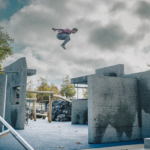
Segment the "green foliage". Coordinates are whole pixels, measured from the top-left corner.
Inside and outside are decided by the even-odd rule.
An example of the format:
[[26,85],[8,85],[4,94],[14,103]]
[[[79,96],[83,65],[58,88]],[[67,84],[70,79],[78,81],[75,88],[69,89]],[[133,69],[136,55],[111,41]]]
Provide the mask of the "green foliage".
[[[38,81],[37,91],[50,91],[50,88],[48,84],[47,80],[41,77],[40,78]],[[44,100],[48,100],[49,99],[49,95],[47,94],[39,94],[38,92],[37,96],[37,100],[40,101],[42,101],[44,98]]]
[[[51,83],[50,87],[50,91],[56,92],[55,93],[55,94],[60,95],[59,89],[52,83]],[[60,98],[55,98],[55,100],[58,100]]]
[[[2,69],[2,65],[1,65],[4,60],[9,56],[13,55],[12,47],[10,47],[11,43],[14,42],[14,39],[10,38],[10,37],[7,32],[3,31],[4,28],[0,26],[0,70],[4,70]],[[3,74],[3,72],[0,72],[0,74]]]
[[[52,82],[51,85],[48,85],[48,84],[47,80],[41,77],[40,78],[38,81],[37,91],[54,91],[56,95],[57,93],[59,96],[59,90]],[[44,100],[48,100],[49,98],[49,94],[37,94],[37,99],[40,101]]]
[[88,98],[88,89],[83,89],[83,96],[84,98]]
[[11,38],[7,32],[3,31],[4,28],[0,26],[0,63],[4,62],[2,61],[4,60],[9,56],[13,55],[12,47],[10,46],[12,42],[13,44],[14,40],[14,39]]
[[67,74],[66,78],[63,78],[63,83],[61,85],[60,93],[62,96],[66,96],[66,98],[74,98],[72,97],[76,94],[75,87],[73,85],[73,83],[72,85],[69,77]]
[[[33,90],[33,87],[34,85],[32,80],[30,80],[27,84],[27,90]],[[32,93],[26,93],[26,97],[31,98],[36,98],[36,94]]]
[[50,91],[52,91],[56,93],[54,94],[60,95],[59,89],[52,83],[50,85]]

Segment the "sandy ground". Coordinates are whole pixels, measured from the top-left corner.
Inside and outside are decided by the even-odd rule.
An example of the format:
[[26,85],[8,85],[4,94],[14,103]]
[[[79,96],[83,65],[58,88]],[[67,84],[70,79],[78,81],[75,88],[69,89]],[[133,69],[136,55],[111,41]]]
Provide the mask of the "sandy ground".
[[[29,120],[29,124],[26,126],[25,124],[25,130],[15,130],[36,150],[61,150],[59,149],[66,150],[78,150],[87,149],[104,150],[127,150],[125,149],[132,150],[144,150],[143,147],[143,141],[139,141],[121,142],[116,143],[98,144],[88,144],[88,125],[72,125],[71,122],[55,122],[49,123],[46,118],[46,120],[41,119],[37,119],[37,121]],[[7,136],[0,138],[0,150],[25,150],[11,134],[7,135]],[[122,145],[126,145],[124,146],[122,148]]]

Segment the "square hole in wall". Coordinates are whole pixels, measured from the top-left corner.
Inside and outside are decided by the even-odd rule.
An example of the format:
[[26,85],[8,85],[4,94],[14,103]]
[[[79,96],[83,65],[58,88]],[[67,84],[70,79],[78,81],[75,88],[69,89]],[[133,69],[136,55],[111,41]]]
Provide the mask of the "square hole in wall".
[[109,76],[116,77],[116,73],[109,73]]
[[20,91],[20,87],[13,87],[12,89],[12,93],[11,104],[14,105],[18,105],[19,103]]

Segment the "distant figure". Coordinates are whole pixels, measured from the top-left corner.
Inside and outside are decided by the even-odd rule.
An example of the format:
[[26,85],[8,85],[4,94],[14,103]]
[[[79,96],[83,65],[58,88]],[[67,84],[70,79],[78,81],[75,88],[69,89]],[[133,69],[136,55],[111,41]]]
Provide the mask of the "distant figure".
[[64,42],[60,45],[65,49],[66,49],[65,46],[66,43],[70,41],[70,36],[69,36],[72,32],[73,34],[77,32],[79,30],[76,28],[71,29],[73,30],[67,29],[57,29],[53,28],[51,29],[55,31],[58,30],[57,38],[60,40],[64,40]]

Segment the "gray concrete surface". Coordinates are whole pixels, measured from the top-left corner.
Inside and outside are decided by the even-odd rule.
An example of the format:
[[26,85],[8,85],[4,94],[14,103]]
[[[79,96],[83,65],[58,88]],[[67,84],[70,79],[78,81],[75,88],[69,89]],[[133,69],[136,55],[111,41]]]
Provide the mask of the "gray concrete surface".
[[[60,122],[52,121],[52,123],[49,123],[47,119],[45,120],[41,119],[37,119],[37,121],[29,120],[29,125],[25,126],[25,130],[15,130],[36,150],[61,150],[59,149],[68,150],[79,150],[84,149],[99,148],[117,146],[123,145],[138,144],[143,144],[143,141],[122,142],[118,143],[97,144],[88,144],[88,125],[72,125],[71,122]],[[10,134],[2,138],[0,138],[0,150],[23,150],[22,146],[18,143],[14,137]],[[65,147],[63,148],[59,148],[60,146]]]
[[[71,82],[77,84],[88,83],[88,94],[89,92],[88,105],[92,107],[88,110],[89,118],[89,140],[91,143],[95,141],[100,142],[121,141],[128,140],[149,138],[150,136],[150,78],[150,71],[141,72],[128,75],[124,74],[124,64],[120,64],[116,65],[98,69],[95,70],[95,75],[87,75],[82,77],[72,78]],[[136,88],[134,92],[134,88],[130,88],[135,84],[132,82],[128,84],[125,80],[121,83],[119,80],[114,84],[114,80],[112,77],[109,81],[109,84],[106,79],[106,81],[100,83],[99,79],[96,80],[95,83],[92,83],[92,78],[97,78],[96,75],[101,77],[106,76],[125,78],[132,79],[137,79]],[[98,104],[98,97],[101,97],[101,103]],[[115,102],[110,106],[110,104],[114,98]],[[106,135],[110,133],[111,136],[107,137]],[[130,94],[132,90],[135,95]],[[125,89],[121,92],[117,92],[123,90],[121,89]],[[123,126],[119,127],[121,123]],[[96,135],[100,138],[93,136]],[[119,128],[116,128],[116,124]],[[124,111],[126,113],[123,113],[123,109]],[[113,116],[109,114],[113,114],[114,118]],[[92,116],[93,118],[95,120],[92,120]]]
[[[116,65],[103,68],[97,69],[95,70],[95,74],[91,74],[91,75],[95,75],[96,73],[96,75],[105,76],[118,76],[118,77],[122,75],[124,75],[124,66],[123,64],[120,64]],[[71,83],[74,84],[87,84],[87,80],[88,76],[87,74],[86,76],[84,76],[73,78],[71,79]]]
[[89,143],[102,143],[123,141],[140,139],[141,137],[140,133],[140,129],[138,121],[138,97],[137,92],[138,88],[136,79],[123,78],[117,77],[104,77],[92,75],[93,76],[88,76],[88,126],[89,124],[88,131]]
[[[114,147],[110,147],[111,148],[107,147],[107,148],[96,148],[96,149],[94,148],[94,149],[84,149],[84,150],[146,150],[146,149],[144,149],[144,144],[136,144],[136,145],[114,146]],[[148,149],[147,150],[148,150]]]
[[[25,113],[25,106],[26,92],[27,74],[27,67],[25,58],[22,58],[18,60],[17,61],[10,65],[5,68],[5,71],[15,71],[19,73],[7,73],[8,79],[7,85],[6,104],[7,111],[6,112],[6,121],[15,128],[18,129],[24,129]],[[16,91],[17,87],[20,87],[19,104],[16,104],[16,99],[17,101],[16,95]]]
[[72,124],[88,124],[88,100],[73,100],[72,103],[72,118],[71,116],[72,120]]
[[144,147],[145,149],[149,149],[150,150],[150,138],[144,138]]
[[132,74],[122,76],[122,77],[129,78],[134,78],[138,80],[138,89],[139,103],[138,108],[139,106],[139,111],[138,115],[139,120],[139,124],[141,128],[141,133],[142,139],[147,138],[149,138],[150,136],[150,71],[146,71],[144,72],[143,72]]
[[[6,67],[5,66],[5,71],[9,71],[18,72],[16,73],[6,73],[7,75],[7,83],[6,100],[6,108],[7,110],[5,114],[6,117],[5,118],[7,122],[15,128],[18,129],[24,129],[25,115],[25,107],[26,93],[27,75],[31,75],[35,74],[36,71],[31,69],[28,70],[27,68],[26,59],[24,58],[20,58],[15,62]],[[16,97],[16,90],[19,86],[20,90],[20,92],[19,97]]]
[[71,81],[72,84],[87,84],[87,76],[81,76],[83,77],[72,78]]
[[111,66],[103,68],[97,69],[95,70],[95,74],[102,76],[119,76],[124,75],[124,65],[123,64],[119,64],[117,65]]
[[[1,74],[0,75],[0,116],[3,118],[5,118],[5,111],[6,97],[6,89],[7,79],[7,75]],[[0,121],[0,132],[2,132],[2,125]]]

